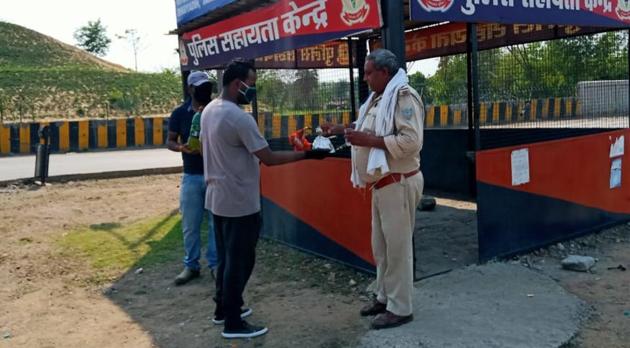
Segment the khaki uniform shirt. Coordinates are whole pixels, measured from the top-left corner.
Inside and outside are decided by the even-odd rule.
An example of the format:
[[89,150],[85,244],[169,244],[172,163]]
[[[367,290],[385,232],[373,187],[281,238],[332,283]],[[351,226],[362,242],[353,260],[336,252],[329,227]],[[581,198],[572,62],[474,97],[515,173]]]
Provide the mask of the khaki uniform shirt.
[[[420,168],[420,153],[423,143],[424,106],[418,93],[412,87],[404,87],[399,91],[394,120],[394,134],[385,136],[384,141],[387,149],[386,156],[391,173],[407,173]],[[352,155],[355,159],[356,169],[361,179],[366,183],[374,183],[383,177],[379,170],[373,175],[367,174],[367,167],[370,149],[369,147],[352,146]],[[358,125],[358,130],[375,134],[375,122],[379,104],[382,96],[376,96],[368,106],[364,121]]]

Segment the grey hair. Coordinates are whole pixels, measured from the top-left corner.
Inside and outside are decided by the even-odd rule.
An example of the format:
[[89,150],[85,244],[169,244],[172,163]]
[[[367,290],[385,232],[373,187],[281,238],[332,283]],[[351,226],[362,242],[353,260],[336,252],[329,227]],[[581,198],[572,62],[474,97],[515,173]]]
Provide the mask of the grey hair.
[[398,71],[400,66],[397,58],[395,54],[390,51],[386,49],[377,49],[368,54],[365,61],[371,60],[374,64],[377,69],[382,70],[383,68],[387,69],[390,76],[394,76]]

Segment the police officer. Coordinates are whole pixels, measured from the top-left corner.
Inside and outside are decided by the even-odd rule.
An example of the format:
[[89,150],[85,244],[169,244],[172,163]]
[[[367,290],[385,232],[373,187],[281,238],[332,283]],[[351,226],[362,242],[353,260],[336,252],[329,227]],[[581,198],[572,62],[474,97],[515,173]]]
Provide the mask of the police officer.
[[367,56],[365,66],[365,80],[373,93],[361,108],[361,112],[354,129],[346,129],[346,140],[352,144],[353,182],[356,186],[362,186],[372,190],[372,249],[377,268],[375,300],[360,311],[361,316],[375,316],[371,324],[373,329],[383,329],[401,325],[412,321],[413,265],[412,237],[415,221],[415,211],[421,199],[424,181],[420,168],[420,152],[423,142],[424,106],[418,93],[410,86],[405,72],[400,68],[396,56],[388,50],[378,49]]

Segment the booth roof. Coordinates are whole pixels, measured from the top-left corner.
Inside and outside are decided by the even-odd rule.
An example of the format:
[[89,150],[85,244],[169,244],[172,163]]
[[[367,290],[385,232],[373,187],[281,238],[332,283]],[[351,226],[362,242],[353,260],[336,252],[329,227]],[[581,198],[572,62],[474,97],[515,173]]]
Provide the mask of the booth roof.
[[191,21],[186,23],[169,33],[172,34],[182,34],[199,28],[219,22],[227,18],[230,18],[249,11],[268,6],[270,4],[277,2],[277,0],[240,0],[215,9]]

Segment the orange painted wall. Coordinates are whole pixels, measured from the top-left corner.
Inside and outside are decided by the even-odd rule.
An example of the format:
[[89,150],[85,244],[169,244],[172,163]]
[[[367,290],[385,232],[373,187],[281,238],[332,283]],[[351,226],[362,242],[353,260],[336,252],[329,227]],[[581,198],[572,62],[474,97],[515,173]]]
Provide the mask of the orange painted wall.
[[[630,214],[630,129],[621,130],[579,137],[478,152],[477,157],[477,180],[484,183],[563,200],[589,207],[601,209],[613,213]],[[511,186],[511,151],[526,148],[529,150],[530,182],[519,186]],[[622,187],[610,189],[610,175],[612,159],[609,157],[611,144],[623,134],[625,147],[622,159]]]
[[350,159],[329,158],[321,161],[308,160],[274,167],[262,166],[261,175],[261,194],[302,221],[315,229],[325,236],[351,251],[356,255],[367,262],[374,264],[372,256],[370,237],[371,229],[371,196],[366,192],[352,188],[350,181]]

